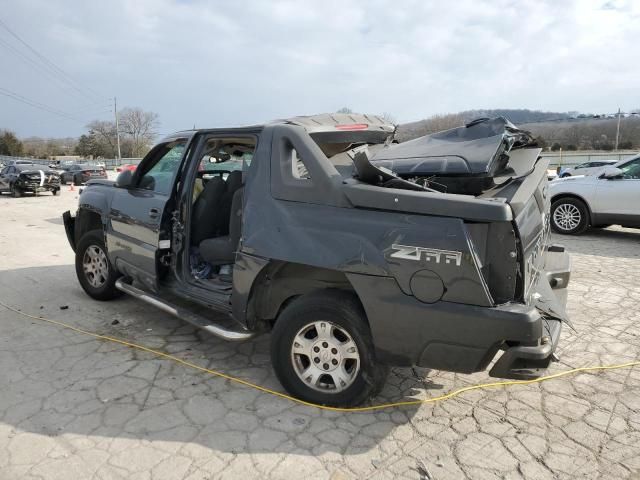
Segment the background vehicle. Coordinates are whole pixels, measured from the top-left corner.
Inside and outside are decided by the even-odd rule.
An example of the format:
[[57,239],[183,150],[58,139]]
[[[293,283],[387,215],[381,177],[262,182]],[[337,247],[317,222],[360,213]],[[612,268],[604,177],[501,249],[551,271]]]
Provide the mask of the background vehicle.
[[61,182],[63,184],[72,183],[76,185],[81,185],[92,179],[106,179],[107,175],[105,170],[88,164],[72,164],[63,168],[65,168],[63,172],[60,176]]
[[116,166],[116,171],[119,173],[126,170],[132,171],[132,172],[136,170],[137,166],[136,164],[124,164],[117,167]]
[[0,193],[10,193],[15,197],[19,197],[26,193],[39,193],[45,191],[49,191],[56,196],[60,189],[59,177],[56,172],[47,167],[30,164],[14,164],[3,168],[0,172]]
[[552,199],[551,214],[551,224],[554,231],[564,234],[578,234],[584,232],[589,226],[604,227],[614,224],[618,224],[627,227],[640,227],[640,156],[617,163],[616,167],[609,166],[603,168],[602,172],[598,175],[571,177],[556,180],[549,184],[549,191]]
[[468,373],[486,369],[499,350],[505,351],[489,373],[501,378],[534,378],[542,374],[552,359],[566,315],[566,289],[569,279],[569,258],[563,247],[548,245],[547,160],[541,159],[532,137],[503,119],[484,120],[402,144],[392,144],[395,128],[377,116],[334,114],[284,120],[257,127],[185,131],[165,138],[149,152],[134,172],[122,171],[116,182],[91,179],[81,193],[77,215],[63,214],[68,239],[76,254],[76,274],[83,289],[96,300],[110,300],[123,291],[227,340],[240,340],[271,330],[271,360],[281,384],[295,396],[313,402],[332,405],[350,405],[362,402],[382,388],[389,365],[412,365]]
[[563,178],[571,176],[584,175],[590,175],[600,173],[603,167],[614,165],[619,161],[617,160],[599,160],[597,161],[591,161],[587,162],[571,167],[566,167],[561,170],[560,174],[560,178]]
[[4,162],[4,166],[23,165],[33,165],[35,164],[31,161],[27,160],[6,160],[8,161]]

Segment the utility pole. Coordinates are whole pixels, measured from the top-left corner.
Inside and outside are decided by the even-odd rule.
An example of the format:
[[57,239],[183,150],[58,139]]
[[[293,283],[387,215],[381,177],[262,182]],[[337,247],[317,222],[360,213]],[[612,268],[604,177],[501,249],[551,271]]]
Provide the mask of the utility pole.
[[119,132],[119,123],[117,109],[117,101],[115,96],[114,99],[114,107],[115,123],[116,127],[117,145],[117,149],[118,163],[120,163],[121,159],[120,137]]
[[618,150],[619,140],[620,124],[621,112],[619,107],[618,112],[617,128],[616,132],[615,151],[617,151]]

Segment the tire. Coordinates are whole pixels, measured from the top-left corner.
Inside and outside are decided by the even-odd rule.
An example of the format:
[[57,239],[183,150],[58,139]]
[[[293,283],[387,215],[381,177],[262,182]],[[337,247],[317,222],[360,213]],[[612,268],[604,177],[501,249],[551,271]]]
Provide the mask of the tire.
[[55,196],[59,193],[59,189],[53,189],[52,191],[52,195]]
[[12,184],[10,188],[11,193],[14,198],[19,198],[21,197],[23,193],[21,189],[17,186],[14,184]]
[[[113,299],[121,295],[121,291],[115,288],[115,283],[120,275],[110,263],[107,254],[107,250],[104,241],[104,234],[102,230],[91,230],[83,235],[78,243],[76,250],[75,264],[76,272],[79,282],[86,293],[91,297],[97,300],[104,301]],[[89,271],[85,272],[85,261]]]
[[66,180],[66,176],[64,174],[60,176],[60,183],[61,185],[65,185],[67,184]]
[[554,201],[551,207],[551,226],[556,233],[563,234],[581,234],[589,227],[589,212],[585,203],[577,198],[569,197],[565,197]]
[[73,183],[75,186],[79,186],[82,185],[82,178],[77,175],[76,174],[73,178]]
[[[271,358],[276,375],[283,386],[291,395],[308,402],[336,407],[358,405],[379,392],[384,385],[388,371],[388,367],[377,364],[370,332],[363,309],[355,295],[339,290],[325,290],[304,295],[293,300],[280,314],[271,335]],[[303,372],[310,372],[308,379],[303,381]],[[315,386],[311,386],[310,378],[315,378]],[[297,343],[295,339],[302,339],[306,344]]]

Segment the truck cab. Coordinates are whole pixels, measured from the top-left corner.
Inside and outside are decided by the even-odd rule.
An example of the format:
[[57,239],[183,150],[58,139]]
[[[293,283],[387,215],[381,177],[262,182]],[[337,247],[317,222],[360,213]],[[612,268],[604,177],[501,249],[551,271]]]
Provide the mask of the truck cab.
[[421,366],[465,373],[485,370],[501,350],[489,374],[504,378],[534,378],[542,374],[553,357],[563,323],[569,322],[564,308],[570,271],[569,257],[562,247],[549,244],[546,164],[528,134],[501,120],[484,120],[451,131],[398,145],[394,140],[394,126],[373,115],[329,114],[278,121],[255,127],[185,131],[169,136],[156,145],[133,172],[122,172],[116,181],[90,180],[80,196],[78,212],[63,214],[67,236],[76,253],[76,273],[83,288],[93,298],[106,301],[126,292],[226,340],[245,340],[264,332],[271,332],[273,366],[284,387],[300,399],[330,405],[354,405],[364,401],[381,389],[389,366]]

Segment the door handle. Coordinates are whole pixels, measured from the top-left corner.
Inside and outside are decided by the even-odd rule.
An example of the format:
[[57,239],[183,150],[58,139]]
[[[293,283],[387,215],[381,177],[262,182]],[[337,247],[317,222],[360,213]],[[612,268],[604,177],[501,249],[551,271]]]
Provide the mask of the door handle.
[[160,213],[159,209],[155,208],[151,208],[148,213],[150,218],[157,218],[160,214]]

